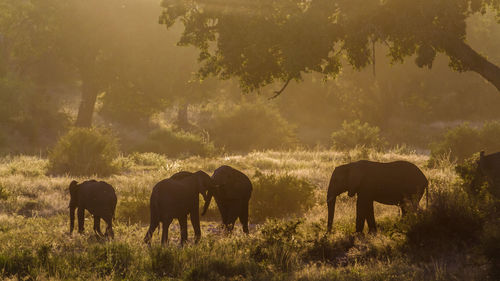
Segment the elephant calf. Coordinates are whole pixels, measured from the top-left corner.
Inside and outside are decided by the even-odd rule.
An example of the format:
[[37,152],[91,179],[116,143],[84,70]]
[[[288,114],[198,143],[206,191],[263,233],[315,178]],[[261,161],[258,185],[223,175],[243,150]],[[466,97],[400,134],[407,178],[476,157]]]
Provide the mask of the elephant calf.
[[84,213],[86,208],[94,217],[94,231],[98,236],[102,237],[103,235],[100,228],[100,220],[101,218],[106,222],[107,226],[105,236],[114,238],[114,233],[112,227],[112,219],[113,219],[117,202],[117,198],[113,187],[107,183],[102,181],[89,180],[80,184],[76,181],[72,181],[69,186],[70,198],[69,209],[70,207],[70,234],[73,232],[75,215],[75,209],[78,208],[78,229],[79,233],[83,233],[84,229]]
[[351,197],[357,194],[356,213],[356,232],[362,232],[366,219],[370,232],[376,232],[376,227],[374,215],[373,202],[376,201],[383,204],[392,205],[397,205],[401,208],[403,216],[410,208],[416,209],[423,194],[428,185],[428,180],[419,168],[413,164],[405,161],[398,161],[387,163],[383,163],[363,160],[339,166],[334,169],[329,185],[327,197],[328,213],[328,218],[327,231],[331,231],[334,216],[336,197],[347,191],[349,196]]
[[228,231],[232,231],[236,219],[239,218],[241,224],[244,232],[248,234],[248,216],[249,202],[253,188],[251,182],[247,176],[241,172],[229,166],[224,165],[215,170],[212,176],[212,178],[215,184],[215,188],[208,191],[208,198],[205,203],[202,215],[205,214],[209,206],[212,196],[214,197],[222,218],[223,224]]
[[153,188],[150,199],[150,226],[144,239],[145,243],[149,244],[155,230],[161,221],[163,229],[161,241],[162,245],[166,244],[168,240],[168,229],[174,218],[178,219],[181,231],[181,244],[184,244],[187,239],[187,215],[189,214],[193,228],[195,233],[196,241],[200,239],[201,235],[199,215],[199,194],[206,198],[207,190],[213,188],[213,184],[209,175],[202,171],[192,173],[183,171],[176,174],[170,178],[158,182]]

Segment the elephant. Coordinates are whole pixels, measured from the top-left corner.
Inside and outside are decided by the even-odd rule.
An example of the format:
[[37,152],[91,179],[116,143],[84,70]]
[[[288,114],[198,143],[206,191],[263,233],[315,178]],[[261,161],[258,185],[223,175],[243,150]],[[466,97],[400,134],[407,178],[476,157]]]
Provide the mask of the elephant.
[[428,186],[428,180],[420,169],[415,165],[406,161],[398,161],[387,163],[383,163],[363,160],[336,167],[333,172],[329,184],[327,196],[328,216],[327,231],[331,233],[335,209],[336,197],[347,191],[349,196],[352,197],[357,194],[356,211],[356,232],[362,232],[366,220],[369,228],[369,232],[373,233],[377,231],[374,215],[373,202],[376,201],[383,204],[400,206],[403,217],[410,208],[417,210],[419,202]]
[[199,194],[201,194],[206,201],[208,189],[213,189],[214,184],[209,175],[201,170],[193,173],[183,171],[174,175],[170,178],[158,182],[153,188],[150,199],[150,226],[145,236],[144,242],[149,245],[154,232],[161,221],[162,225],[162,236],[161,241],[162,245],[166,244],[168,240],[168,228],[175,217],[179,222],[181,233],[181,246],[187,241],[187,215],[189,214],[195,234],[195,242],[199,241],[201,234],[199,214]]
[[208,209],[212,197],[214,197],[221,215],[223,224],[227,231],[232,231],[233,230],[236,219],[239,218],[244,233],[248,234],[248,213],[249,202],[253,188],[250,180],[245,174],[229,166],[224,165],[215,170],[212,176],[215,186],[214,190],[208,190],[208,196],[203,209],[202,215],[204,215]]
[[496,196],[500,196],[499,188],[500,186],[500,152],[495,153],[487,155],[486,156],[484,151],[480,151],[480,157],[478,163],[478,173],[485,176],[486,179],[490,185],[491,189]]
[[107,226],[105,233],[106,237],[114,238],[114,233],[112,227],[112,221],[114,217],[117,201],[117,197],[114,188],[109,184],[103,181],[89,180],[78,184],[78,182],[73,180],[69,185],[70,199],[69,205],[70,211],[70,234],[72,234],[74,228],[75,210],[78,207],[78,232],[83,234],[84,228],[84,213],[85,209],[93,215],[94,219],[94,231],[99,237],[103,237],[100,227],[100,220],[101,218],[106,222]]

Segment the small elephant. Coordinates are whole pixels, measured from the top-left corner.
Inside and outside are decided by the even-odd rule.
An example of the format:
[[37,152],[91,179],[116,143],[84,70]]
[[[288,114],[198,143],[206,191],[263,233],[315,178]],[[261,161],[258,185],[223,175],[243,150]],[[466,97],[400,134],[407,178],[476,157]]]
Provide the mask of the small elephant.
[[229,166],[224,165],[215,170],[212,176],[215,186],[214,190],[208,192],[208,197],[205,203],[202,215],[204,215],[208,209],[212,196],[214,197],[222,218],[223,224],[228,231],[232,231],[237,218],[239,218],[244,233],[249,233],[248,226],[248,214],[249,202],[253,188],[251,182],[247,176],[241,172]]
[[199,213],[199,193],[206,199],[208,190],[213,188],[213,182],[209,175],[202,171],[192,173],[183,171],[178,173],[167,179],[158,182],[153,188],[150,199],[150,226],[143,241],[149,245],[154,232],[161,222],[163,227],[161,242],[164,246],[168,240],[168,229],[174,218],[178,219],[181,231],[181,245],[185,243],[187,239],[187,215],[189,214],[197,242],[201,236]]
[[383,204],[392,205],[399,205],[404,216],[410,207],[416,210],[425,190],[428,186],[428,180],[419,168],[415,165],[406,161],[397,161],[388,163],[384,163],[363,160],[339,166],[334,169],[329,185],[327,194],[328,216],[327,231],[331,233],[335,209],[336,197],[347,191],[350,198],[357,193],[356,212],[356,232],[362,232],[366,219],[370,232],[376,232],[376,225],[374,215],[373,202],[376,201]]
[[103,237],[100,227],[100,220],[101,218],[106,222],[107,226],[105,233],[106,237],[114,238],[114,233],[112,227],[112,221],[116,209],[117,199],[114,188],[106,182],[101,181],[89,180],[80,184],[76,181],[72,181],[69,186],[70,198],[69,209],[70,207],[70,235],[73,231],[75,215],[75,209],[78,208],[78,232],[83,234],[84,228],[84,212],[86,208],[94,217],[94,231],[98,236]]

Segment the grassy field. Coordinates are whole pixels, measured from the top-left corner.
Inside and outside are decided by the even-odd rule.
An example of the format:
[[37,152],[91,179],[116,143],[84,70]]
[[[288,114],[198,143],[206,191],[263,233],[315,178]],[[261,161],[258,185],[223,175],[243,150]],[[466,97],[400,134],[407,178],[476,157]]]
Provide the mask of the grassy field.
[[[429,179],[431,195],[456,189],[457,179],[452,163],[442,160],[436,168],[426,168],[427,156],[401,150],[382,153],[373,151],[355,150],[348,152],[299,150],[282,152],[270,151],[210,158],[194,157],[180,160],[168,159],[160,155],[149,153],[124,156],[115,161],[122,173],[101,179],[116,187],[118,203],[114,225],[115,239],[111,242],[101,241],[93,235],[91,218],[87,215],[85,235],[68,235],[69,227],[68,208],[69,196],[67,188],[71,180],[86,180],[67,176],[47,176],[48,160],[33,156],[15,156],[0,158],[0,275],[3,279],[56,280],[103,280],[116,279],[139,280],[367,280],[484,280],[488,278],[491,265],[471,247],[448,245],[446,251],[410,246],[397,207],[375,204],[375,214],[379,229],[378,235],[354,235],[355,200],[344,195],[338,200],[333,234],[325,236],[327,211],[325,202],[327,183],[335,166],[360,159],[369,159],[379,161],[406,160],[419,165]],[[180,170],[196,171],[200,169],[210,173],[223,163],[244,171],[252,179],[259,173],[266,175],[293,176],[314,185],[313,202],[305,212],[283,214],[277,219],[270,218],[264,222],[250,218],[251,232],[249,236],[243,235],[238,224],[232,236],[220,232],[218,215],[214,203],[208,216],[202,219],[202,241],[194,245],[192,227],[188,225],[190,242],[184,247],[179,247],[179,230],[176,221],[171,227],[169,247],[160,248],[158,231],[154,234],[152,247],[148,248],[142,241],[149,222],[149,195],[154,184]],[[286,195],[281,195],[284,204],[288,204]],[[425,199],[420,204],[425,209]]]

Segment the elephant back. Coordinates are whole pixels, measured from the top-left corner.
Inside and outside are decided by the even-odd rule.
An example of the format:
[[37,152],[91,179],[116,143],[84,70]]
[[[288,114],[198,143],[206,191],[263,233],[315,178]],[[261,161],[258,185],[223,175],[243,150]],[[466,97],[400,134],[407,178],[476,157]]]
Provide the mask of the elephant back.
[[212,178],[216,184],[220,186],[221,190],[221,197],[228,199],[249,199],[251,195],[253,188],[250,180],[245,174],[240,171],[229,166],[224,165],[215,170]]

